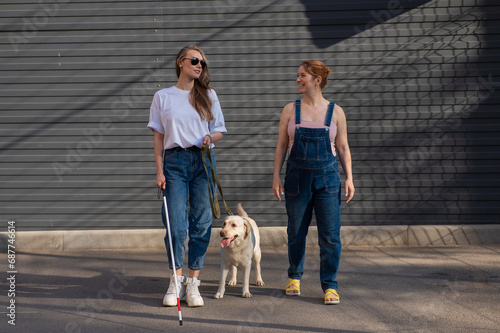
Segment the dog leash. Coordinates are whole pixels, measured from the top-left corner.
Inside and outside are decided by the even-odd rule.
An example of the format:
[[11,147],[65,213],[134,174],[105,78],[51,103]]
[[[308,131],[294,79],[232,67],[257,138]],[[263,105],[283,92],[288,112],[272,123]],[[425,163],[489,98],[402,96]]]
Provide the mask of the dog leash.
[[[204,166],[207,176],[208,191],[209,195],[212,212],[214,218],[218,218],[221,216],[220,209],[217,196],[217,190],[215,189],[216,185],[221,195],[226,211],[228,215],[233,215],[225,202],[222,187],[218,176],[216,172],[212,158],[212,154],[208,145],[205,145],[201,152]],[[207,154],[211,166],[212,180],[214,187],[214,192],[212,197],[212,191],[210,185],[210,180],[208,169],[206,163],[206,156]]]

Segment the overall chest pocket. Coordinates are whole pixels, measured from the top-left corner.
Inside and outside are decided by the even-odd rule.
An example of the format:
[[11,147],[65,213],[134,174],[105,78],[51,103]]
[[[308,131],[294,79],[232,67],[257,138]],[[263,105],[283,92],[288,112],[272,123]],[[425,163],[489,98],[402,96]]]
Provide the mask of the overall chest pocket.
[[315,137],[300,135],[298,141],[293,144],[297,144],[296,151],[296,159],[300,160],[309,161],[324,161],[328,160],[329,156],[330,149],[329,143],[327,143],[324,136],[319,136]]

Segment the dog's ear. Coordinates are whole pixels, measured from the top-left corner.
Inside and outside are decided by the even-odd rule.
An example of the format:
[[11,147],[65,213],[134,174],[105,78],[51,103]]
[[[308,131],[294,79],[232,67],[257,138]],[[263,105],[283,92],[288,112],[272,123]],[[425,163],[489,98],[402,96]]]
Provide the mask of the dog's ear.
[[251,227],[248,221],[244,221],[245,235],[245,239],[249,236],[250,236],[251,231]]

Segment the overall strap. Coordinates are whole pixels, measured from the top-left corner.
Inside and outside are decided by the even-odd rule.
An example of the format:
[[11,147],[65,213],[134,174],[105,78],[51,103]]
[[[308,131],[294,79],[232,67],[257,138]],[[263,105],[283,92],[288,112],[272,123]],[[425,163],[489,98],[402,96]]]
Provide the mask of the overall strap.
[[300,120],[301,102],[300,100],[296,100],[295,103],[295,123],[296,125],[300,124]]
[[326,127],[330,127],[331,122],[333,114],[334,105],[336,105],[332,102],[330,102],[328,106],[327,114],[325,118],[325,125]]

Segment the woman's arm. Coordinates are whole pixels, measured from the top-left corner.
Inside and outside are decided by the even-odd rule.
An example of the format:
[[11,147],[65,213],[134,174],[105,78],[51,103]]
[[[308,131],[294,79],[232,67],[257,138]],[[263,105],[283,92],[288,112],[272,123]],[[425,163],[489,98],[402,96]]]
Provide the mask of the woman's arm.
[[156,167],[157,175],[156,186],[160,187],[161,189],[165,189],[165,178],[163,172],[163,155],[164,149],[163,145],[164,135],[160,133],[155,130],[154,133],[154,152]]
[[335,118],[337,122],[337,135],[335,141],[337,151],[339,155],[339,159],[342,165],[346,178],[344,188],[345,186],[345,194],[348,198],[347,197],[346,204],[353,198],[355,190],[353,183],[352,168],[352,163],[350,149],[348,144],[347,135],[347,130],[346,119],[343,109],[336,105],[335,110]]
[[287,130],[289,121],[291,117],[293,110],[293,103],[289,103],[284,107],[280,118],[279,129],[279,135],[277,144],[275,152],[274,164],[273,185],[273,191],[278,200],[281,200],[281,195],[284,195],[283,188],[283,184],[280,176],[282,167],[286,156],[286,152],[288,147],[289,139]]

